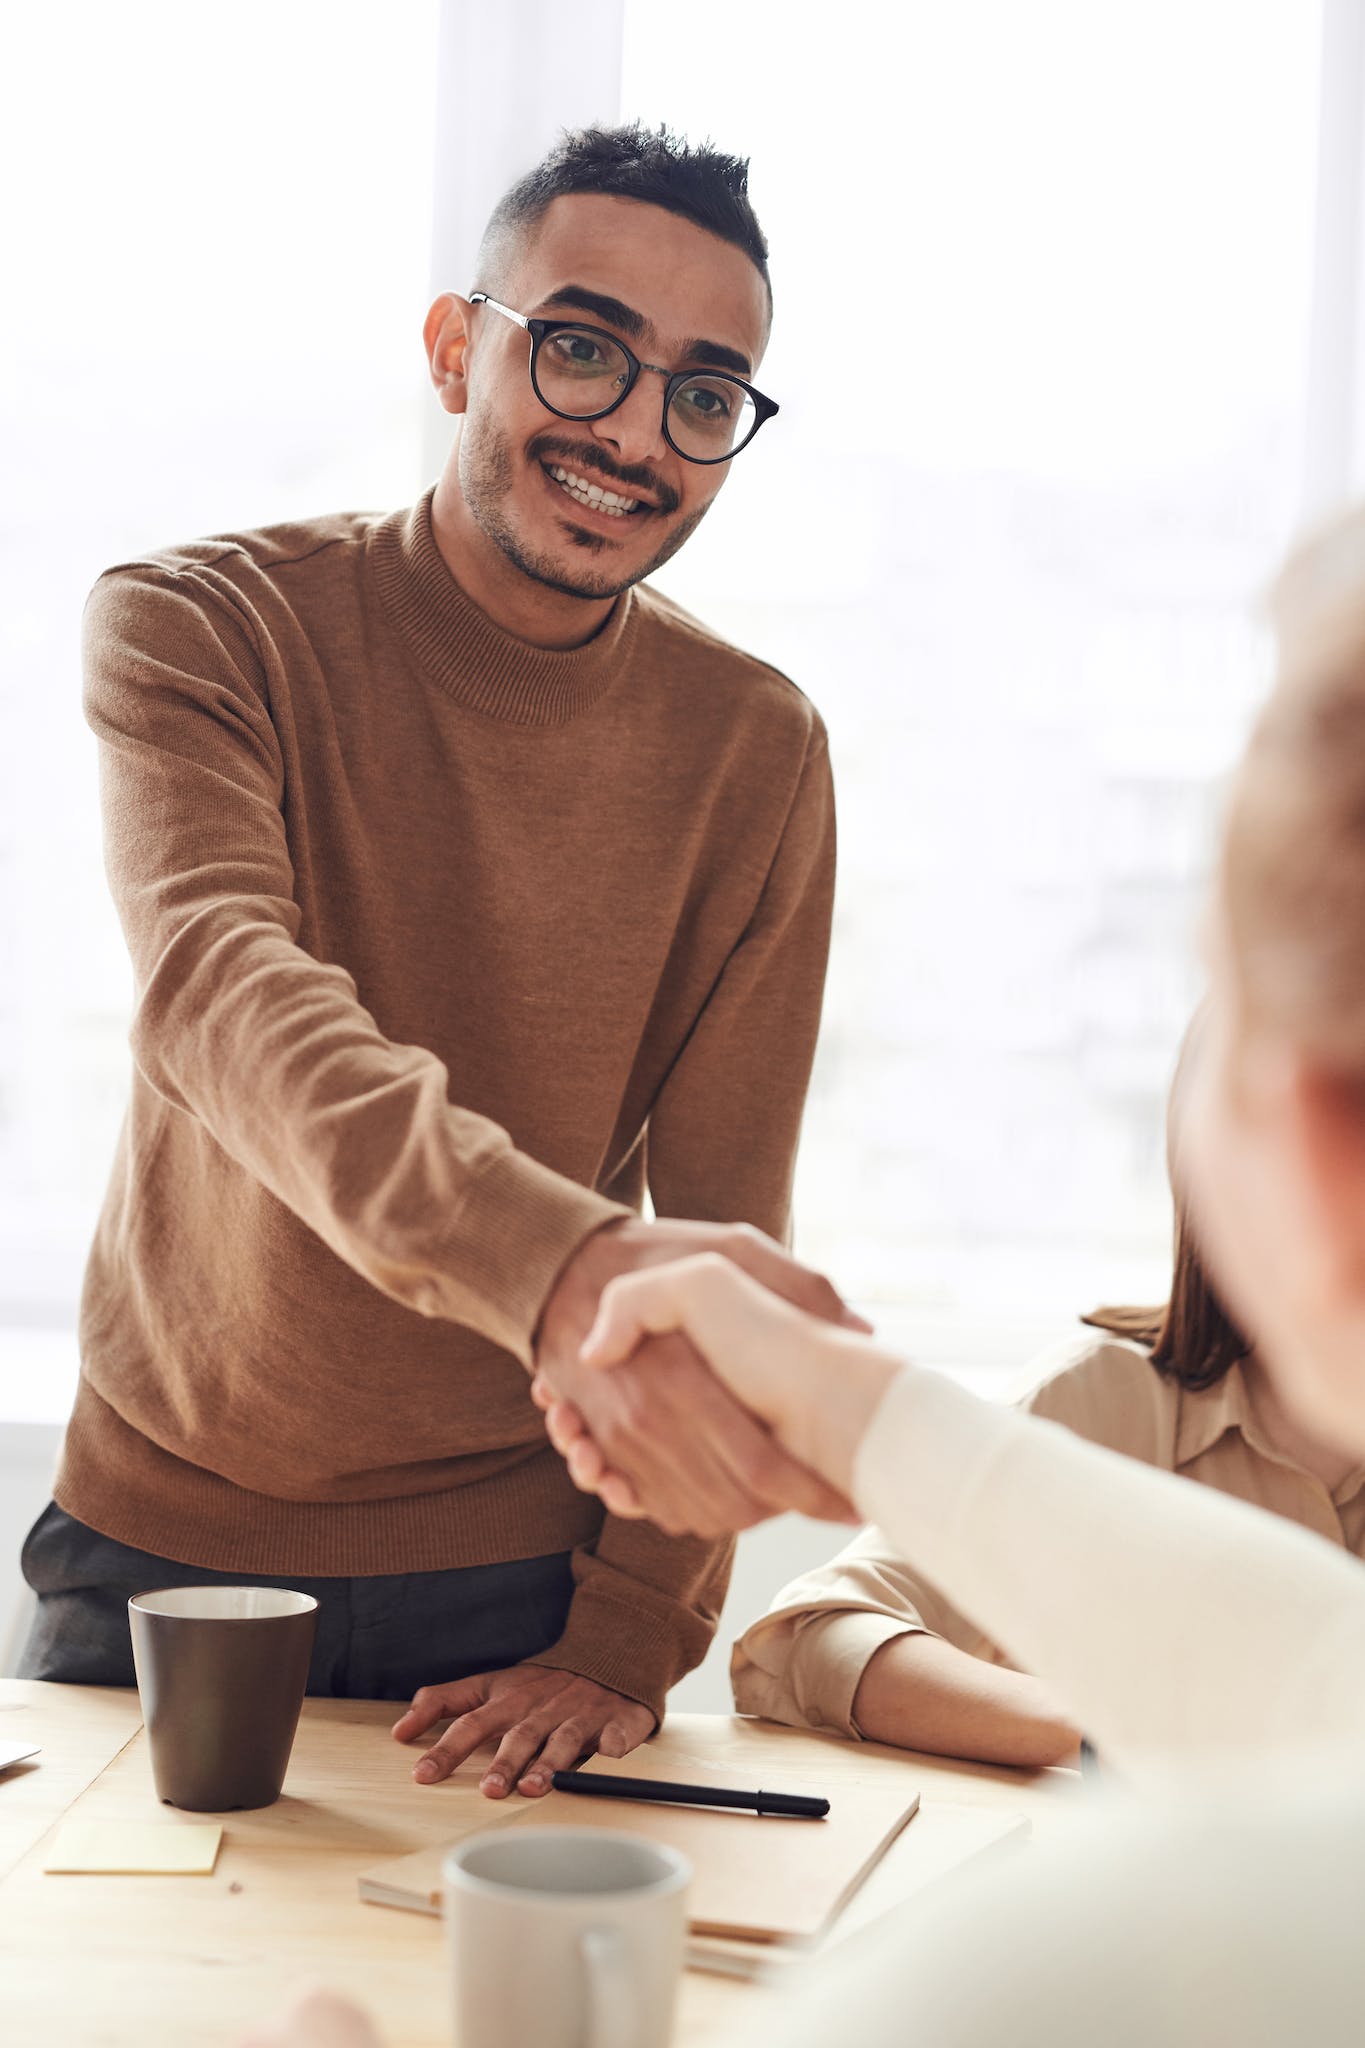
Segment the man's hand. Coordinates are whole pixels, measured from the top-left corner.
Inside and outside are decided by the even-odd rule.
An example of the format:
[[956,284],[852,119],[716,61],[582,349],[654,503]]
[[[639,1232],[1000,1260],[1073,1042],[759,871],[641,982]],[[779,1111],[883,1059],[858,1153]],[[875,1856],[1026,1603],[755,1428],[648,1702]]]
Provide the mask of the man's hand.
[[591,1237],[564,1269],[547,1302],[535,1345],[537,1399],[576,1413],[603,1466],[626,1483],[617,1497],[648,1500],[651,1518],[667,1533],[712,1537],[732,1533],[789,1509],[836,1522],[854,1519],[847,1500],[779,1446],[770,1431],[738,1402],[682,1335],[644,1336],[631,1360],[610,1373],[589,1372],[578,1357],[608,1283],[621,1275],[705,1253],[721,1255],[779,1297],[827,1323],[866,1330],[827,1280],[800,1265],[771,1240],[749,1227],[631,1220],[609,1225]]
[[625,1756],[654,1732],[655,1718],[647,1707],[584,1678],[550,1667],[527,1663],[417,1691],[411,1707],[392,1728],[394,1739],[409,1743],[440,1720],[451,1717],[451,1725],[414,1767],[413,1776],[420,1783],[439,1783],[480,1747],[498,1737],[502,1739],[480,1782],[480,1790],[490,1798],[503,1798],[513,1786],[527,1796],[538,1797],[549,1791],[552,1771],[574,1768],[581,1759],[594,1753],[615,1757]]
[[[779,1437],[804,1470],[820,1474],[851,1520],[857,1517],[847,1504],[858,1449],[871,1417],[902,1363],[847,1329],[837,1329],[796,1309],[713,1252],[616,1278],[604,1290],[596,1324],[582,1347],[581,1365],[610,1379],[637,1359],[643,1343],[685,1336],[701,1362]],[[597,1493],[615,1516],[659,1519],[650,1489],[609,1464],[577,1404],[560,1400],[539,1375],[532,1383],[532,1397],[546,1413],[548,1433],[580,1489]]]

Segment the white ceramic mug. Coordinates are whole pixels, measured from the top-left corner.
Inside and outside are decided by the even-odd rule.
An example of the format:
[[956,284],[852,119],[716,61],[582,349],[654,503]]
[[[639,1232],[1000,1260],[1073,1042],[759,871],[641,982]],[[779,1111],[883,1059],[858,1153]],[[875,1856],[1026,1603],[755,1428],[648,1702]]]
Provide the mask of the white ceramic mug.
[[453,1976],[456,2048],[632,2048],[668,2048],[686,1935],[685,1896],[692,1872],[685,1858],[669,1848],[586,1828],[517,1827],[471,1837],[451,1850],[444,1864],[445,1910]]

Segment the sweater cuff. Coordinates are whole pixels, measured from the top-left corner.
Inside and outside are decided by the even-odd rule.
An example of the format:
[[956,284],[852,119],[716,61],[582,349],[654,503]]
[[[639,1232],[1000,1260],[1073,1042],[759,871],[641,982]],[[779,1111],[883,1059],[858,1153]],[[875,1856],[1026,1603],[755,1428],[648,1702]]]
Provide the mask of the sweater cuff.
[[635,1216],[631,1209],[573,1181],[514,1149],[497,1155],[471,1185],[460,1206],[453,1235],[449,1288],[438,1278],[423,1306],[429,1313],[468,1323],[471,1294],[483,1304],[482,1331],[518,1358],[528,1371],[533,1367],[533,1337],[547,1299],[560,1273],[587,1239],[607,1224]]
[[698,1631],[698,1617],[675,1606],[629,1605],[589,1584],[580,1586],[572,1601],[565,1631],[554,1645],[527,1661],[571,1672],[647,1707],[661,1725],[668,1691],[698,1662],[707,1645],[702,1641],[699,1654],[691,1654],[683,1636]]

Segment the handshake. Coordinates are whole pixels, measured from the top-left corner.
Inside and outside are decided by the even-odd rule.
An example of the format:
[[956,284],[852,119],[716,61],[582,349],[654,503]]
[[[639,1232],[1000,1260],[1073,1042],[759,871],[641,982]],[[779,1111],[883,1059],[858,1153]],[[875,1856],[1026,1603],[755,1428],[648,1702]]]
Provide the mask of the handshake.
[[866,1342],[871,1327],[848,1308],[830,1282],[797,1263],[776,1243],[750,1227],[629,1219],[595,1232],[564,1269],[548,1299],[536,1337],[533,1396],[546,1415],[548,1432],[579,1488],[596,1493],[614,1516],[648,1518],[667,1534],[719,1538],[788,1510],[831,1521],[857,1522],[850,1497],[856,1448],[898,1363]]

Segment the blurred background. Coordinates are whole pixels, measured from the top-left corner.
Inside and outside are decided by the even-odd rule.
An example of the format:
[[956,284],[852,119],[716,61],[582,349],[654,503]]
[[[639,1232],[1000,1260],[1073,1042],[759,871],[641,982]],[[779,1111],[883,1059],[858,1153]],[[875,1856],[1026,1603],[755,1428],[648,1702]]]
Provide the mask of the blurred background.
[[[1257,596],[1292,530],[1364,478],[1365,9],[1358,0],[955,0],[853,0],[818,18],[766,0],[691,13],[644,0],[498,1],[239,0],[230,15],[154,0],[11,13],[2,34],[5,322],[0,323],[0,520],[0,1495],[0,1638],[21,1523],[40,1504],[74,1376],[77,1290],[126,1092],[129,974],[101,875],[94,745],[79,716],[78,627],[85,591],[108,562],[176,540],[335,509],[409,503],[439,471],[446,423],[427,387],[420,323],[437,289],[464,288],[491,203],[566,124],[639,115],[744,154],[771,249],[777,323],[760,381],[783,405],[662,587],[800,683],[828,721],[841,807],[840,890],[824,1032],[799,1175],[797,1244],[916,1354],[994,1388],[1099,1299],[1160,1300],[1169,1276],[1162,1105],[1176,1042],[1200,987],[1198,920],[1224,779],[1269,674]],[[732,1605],[739,1623],[830,1534],[790,1525],[747,1539]],[[679,1704],[719,1706],[716,1657]]]

